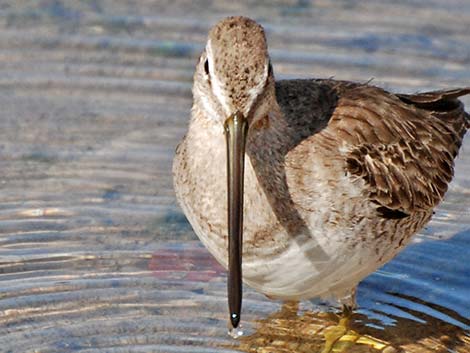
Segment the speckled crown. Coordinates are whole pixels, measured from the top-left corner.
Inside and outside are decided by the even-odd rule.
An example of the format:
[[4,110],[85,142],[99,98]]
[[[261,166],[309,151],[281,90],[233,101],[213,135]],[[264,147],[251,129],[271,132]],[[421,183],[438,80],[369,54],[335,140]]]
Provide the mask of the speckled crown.
[[251,19],[244,17],[229,17],[217,23],[210,31],[208,44],[212,53],[213,63],[211,69],[216,75],[221,84],[223,89],[227,90],[230,98],[234,103],[242,104],[248,99],[247,92],[252,88],[262,84],[266,76],[265,73],[268,56],[267,45],[264,30],[261,26]]

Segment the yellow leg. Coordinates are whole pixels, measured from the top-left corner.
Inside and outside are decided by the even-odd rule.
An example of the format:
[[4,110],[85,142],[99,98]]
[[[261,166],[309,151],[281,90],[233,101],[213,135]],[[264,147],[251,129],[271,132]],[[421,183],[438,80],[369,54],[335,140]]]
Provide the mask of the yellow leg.
[[[325,340],[325,344],[324,348],[321,353],[325,353],[338,352],[335,348],[340,340],[345,337],[348,332],[349,321],[351,312],[349,308],[345,305],[343,305],[343,312],[337,325],[330,326],[326,328],[323,333]],[[345,308],[348,308],[347,312]]]
[[373,349],[378,353],[383,352],[388,348],[387,352],[397,352],[393,347],[389,346],[386,342],[367,335],[363,335],[349,328],[350,320],[356,307],[356,289],[354,288],[349,295],[341,299],[342,307],[342,311],[337,325],[330,326],[324,329],[325,344],[321,353],[346,353],[351,350],[351,348],[357,345],[366,345]]

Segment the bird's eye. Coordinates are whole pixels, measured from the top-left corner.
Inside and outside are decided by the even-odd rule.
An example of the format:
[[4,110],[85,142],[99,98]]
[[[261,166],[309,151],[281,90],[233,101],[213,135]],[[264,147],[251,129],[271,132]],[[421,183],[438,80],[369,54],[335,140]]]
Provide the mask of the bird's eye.
[[206,75],[209,75],[209,63],[207,58],[204,63],[204,68]]

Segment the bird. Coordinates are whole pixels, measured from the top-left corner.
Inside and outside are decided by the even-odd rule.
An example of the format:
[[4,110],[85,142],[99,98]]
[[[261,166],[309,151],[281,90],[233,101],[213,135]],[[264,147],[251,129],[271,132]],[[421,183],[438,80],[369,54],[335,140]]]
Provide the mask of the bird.
[[210,29],[207,42],[196,65],[192,89],[193,101],[188,130],[176,149],[172,170],[176,198],[198,237],[215,259],[227,269],[229,319],[232,329],[238,327],[241,318],[242,282],[271,298],[290,301],[318,298],[336,298],[346,307],[355,308],[355,289],[360,281],[397,255],[432,217],[435,208],[443,198],[453,175],[454,163],[470,120],[459,97],[470,94],[470,87],[409,94],[392,93],[370,84],[329,79],[300,79],[276,80],[263,27],[251,18],[232,16],[221,20]]

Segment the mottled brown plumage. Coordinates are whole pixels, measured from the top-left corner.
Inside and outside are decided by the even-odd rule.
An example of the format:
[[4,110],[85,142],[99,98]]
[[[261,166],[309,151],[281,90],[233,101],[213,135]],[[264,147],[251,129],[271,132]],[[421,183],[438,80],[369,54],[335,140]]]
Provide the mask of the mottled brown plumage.
[[[249,124],[246,147],[244,203],[241,210],[243,217],[243,278],[245,282],[269,296],[287,299],[298,299],[319,296],[343,296],[356,286],[359,281],[393,257],[406,245],[411,237],[429,221],[434,208],[442,200],[453,175],[454,161],[470,121],[458,97],[470,93],[470,88],[431,92],[411,95],[390,93],[372,85],[332,80],[295,80],[275,81],[262,28],[253,21],[242,17],[233,17],[221,21],[210,31],[207,45],[196,68],[193,91],[194,101],[188,133],[179,146],[174,161],[175,190],[180,204],[200,239],[218,260],[227,268],[227,212],[239,217],[232,204],[227,205],[227,180],[224,126],[236,116]],[[232,232],[240,230],[235,226]]]
[[346,170],[353,175],[363,178],[367,182],[369,198],[379,205],[392,210],[397,210],[409,215],[416,211],[432,209],[441,201],[453,176],[453,162],[461,145],[463,136],[468,125],[468,116],[463,109],[463,105],[455,98],[470,93],[470,89],[459,89],[448,91],[429,92],[415,95],[394,95],[375,87],[367,86],[357,86],[353,88],[349,88],[341,94],[330,125],[352,149],[346,157]]

